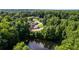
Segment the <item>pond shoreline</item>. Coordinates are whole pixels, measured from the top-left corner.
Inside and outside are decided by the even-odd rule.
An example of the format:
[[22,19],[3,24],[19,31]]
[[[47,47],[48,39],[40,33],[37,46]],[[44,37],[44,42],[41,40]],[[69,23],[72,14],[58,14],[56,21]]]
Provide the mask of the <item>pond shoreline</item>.
[[31,38],[31,39],[25,42],[25,43],[30,49],[35,50],[54,50],[54,47],[56,43],[55,43],[51,41],[45,40],[35,39]]

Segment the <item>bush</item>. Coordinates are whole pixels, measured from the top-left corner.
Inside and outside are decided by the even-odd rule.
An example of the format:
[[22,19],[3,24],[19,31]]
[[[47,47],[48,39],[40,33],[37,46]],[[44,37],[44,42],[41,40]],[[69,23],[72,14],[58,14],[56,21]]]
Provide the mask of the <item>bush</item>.
[[20,42],[16,44],[13,48],[13,50],[29,50],[30,49],[24,42]]

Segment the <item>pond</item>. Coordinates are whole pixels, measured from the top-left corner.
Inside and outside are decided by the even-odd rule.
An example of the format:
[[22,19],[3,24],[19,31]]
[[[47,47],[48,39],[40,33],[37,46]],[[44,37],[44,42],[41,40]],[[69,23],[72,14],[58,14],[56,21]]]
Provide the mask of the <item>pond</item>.
[[35,50],[49,50],[54,49],[55,43],[54,43],[50,41],[43,40],[37,39],[33,39],[35,40],[30,40],[27,42],[26,43],[30,49]]

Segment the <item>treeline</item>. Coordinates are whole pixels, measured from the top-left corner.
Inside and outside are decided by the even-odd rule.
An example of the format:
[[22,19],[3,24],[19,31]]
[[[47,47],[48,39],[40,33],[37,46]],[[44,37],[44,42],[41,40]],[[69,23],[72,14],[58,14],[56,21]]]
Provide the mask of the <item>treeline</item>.
[[[15,49],[15,50],[19,49],[23,50],[25,49],[29,49],[29,47],[24,43],[26,40],[30,40],[30,38],[37,38],[41,40],[45,40],[54,42],[55,44],[56,42],[56,46],[53,48],[56,50],[60,49],[65,50],[69,50],[67,49],[72,50],[79,49],[79,11],[77,10],[35,10],[31,12],[21,12],[23,11],[15,13],[4,12],[0,12],[0,49]],[[43,22],[43,26],[45,28],[41,31],[37,32],[32,32],[29,30],[30,24],[29,26],[29,21],[32,21],[33,18],[37,18],[42,24]]]

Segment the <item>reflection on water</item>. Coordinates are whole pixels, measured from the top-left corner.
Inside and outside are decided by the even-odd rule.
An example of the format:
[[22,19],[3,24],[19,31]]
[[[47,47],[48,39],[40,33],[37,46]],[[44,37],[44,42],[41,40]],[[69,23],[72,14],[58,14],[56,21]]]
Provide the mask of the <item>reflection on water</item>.
[[31,41],[33,42],[29,42],[28,46],[32,49],[35,50],[42,50],[40,49],[44,50],[42,49],[47,50],[49,49],[47,48],[45,48],[43,43],[39,42],[39,43],[35,41]]
[[35,50],[50,50],[51,48],[54,49],[53,47],[55,44],[54,43],[50,41],[40,40],[38,39],[34,39],[36,40],[32,40],[28,41],[27,45],[28,45],[30,49]]

